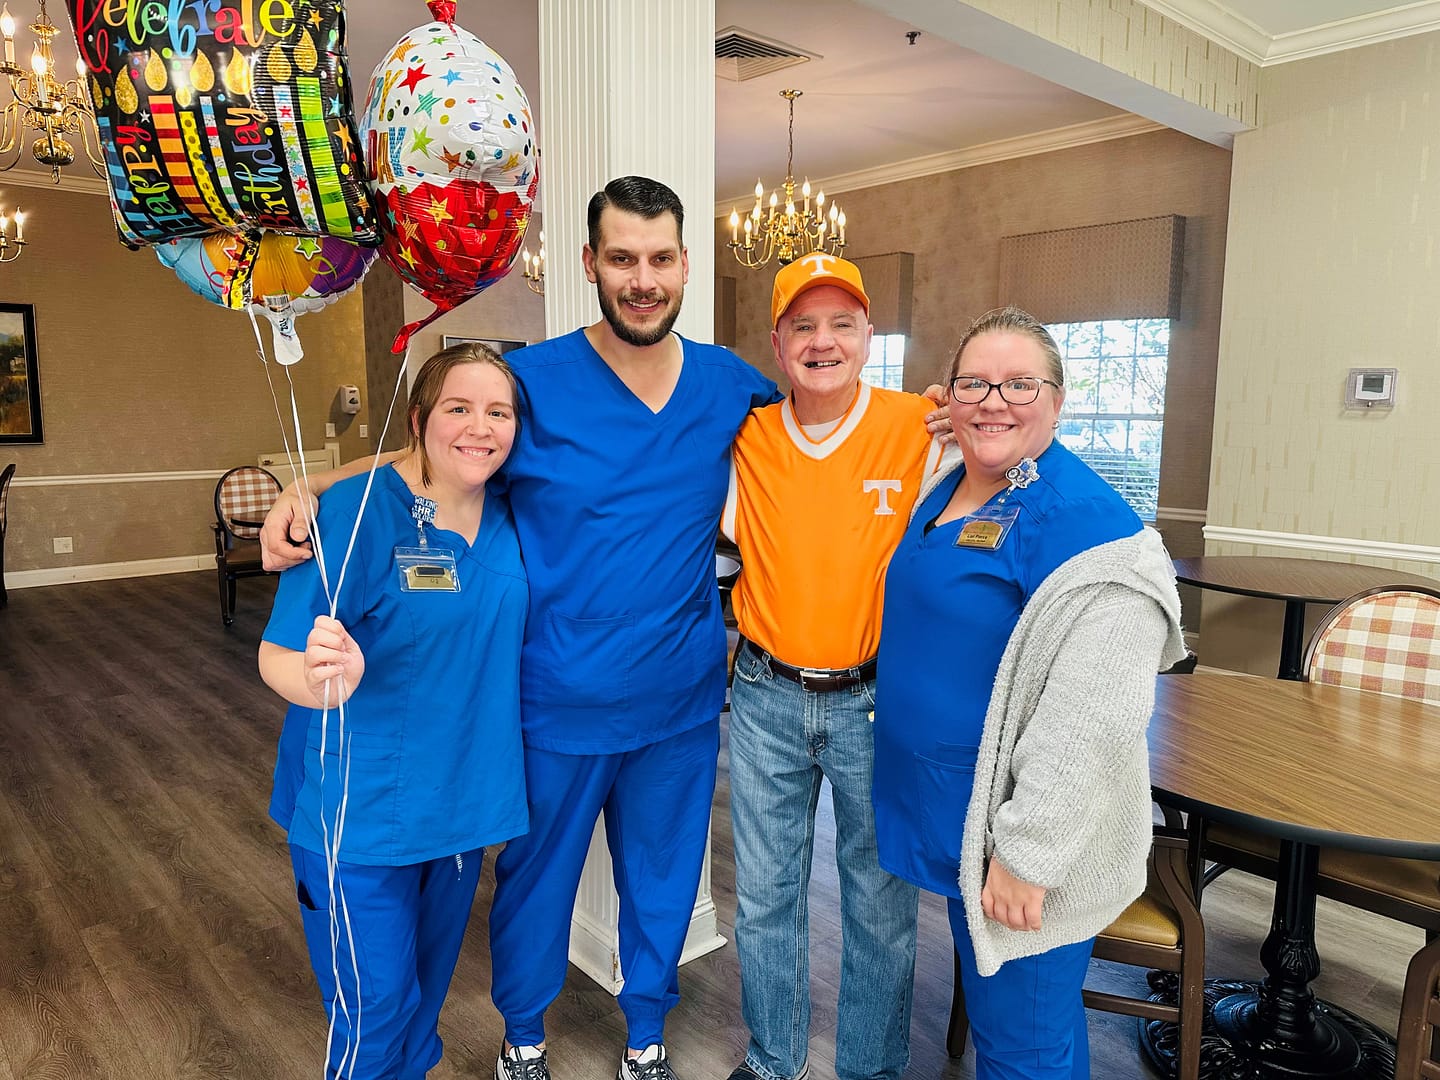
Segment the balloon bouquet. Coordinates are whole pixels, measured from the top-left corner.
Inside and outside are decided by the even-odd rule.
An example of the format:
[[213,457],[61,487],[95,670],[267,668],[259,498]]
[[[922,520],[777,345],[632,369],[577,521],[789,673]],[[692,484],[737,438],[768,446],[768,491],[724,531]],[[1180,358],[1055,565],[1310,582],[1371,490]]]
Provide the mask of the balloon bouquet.
[[[67,0],[105,154],[113,215],[121,241],[133,248],[150,246],[190,289],[213,304],[249,312],[262,362],[266,359],[255,316],[273,323],[275,360],[288,368],[304,355],[293,324],[298,316],[334,302],[358,285],[377,255],[436,308],[430,315],[401,329],[392,350],[405,351],[412,333],[504,277],[520,248],[538,186],[534,126],[526,96],[504,58],[455,23],[454,0],[431,0],[432,19],[403,36],[374,70],[362,122],[356,125],[345,47],[343,0],[216,0],[158,3],[153,0]],[[303,445],[293,385],[291,408],[297,445]],[[322,540],[311,517],[311,534],[324,567]],[[331,615],[344,578],[344,564],[331,597]],[[408,366],[401,364],[388,417]],[[339,838],[344,810],[329,832]]]

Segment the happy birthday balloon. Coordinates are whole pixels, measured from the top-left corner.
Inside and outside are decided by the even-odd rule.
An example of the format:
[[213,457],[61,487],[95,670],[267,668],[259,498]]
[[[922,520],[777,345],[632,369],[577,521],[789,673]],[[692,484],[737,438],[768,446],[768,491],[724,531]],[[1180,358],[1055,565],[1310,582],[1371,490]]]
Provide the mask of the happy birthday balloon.
[[379,242],[374,213],[366,190],[346,64],[342,0],[67,0],[106,158],[116,222],[123,243],[135,247],[214,232],[255,233],[262,229],[340,237],[369,245]]
[[155,247],[156,255],[196,294],[217,305],[230,307],[229,296],[237,272],[243,263],[254,310],[270,321],[275,330],[275,359],[282,364],[294,363],[304,355],[293,326],[297,316],[322,309],[356,288],[378,253],[374,248],[364,248],[336,237],[312,237],[266,232],[260,235],[256,252],[251,257],[243,240],[223,233],[168,241]]
[[416,331],[505,276],[519,251],[538,185],[536,144],[528,101],[507,62],[481,40],[453,23],[455,3],[433,0],[428,5],[438,21],[415,28],[402,38],[375,70],[360,125],[371,189],[382,237],[381,257],[408,283],[437,307],[428,317],[403,328],[393,347],[399,353]]

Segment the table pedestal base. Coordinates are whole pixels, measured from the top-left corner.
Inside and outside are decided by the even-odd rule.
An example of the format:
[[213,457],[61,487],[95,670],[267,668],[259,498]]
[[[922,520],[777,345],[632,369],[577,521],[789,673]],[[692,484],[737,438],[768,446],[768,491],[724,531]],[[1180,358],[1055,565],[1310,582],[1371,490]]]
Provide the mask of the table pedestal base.
[[[1257,1017],[1259,982],[1206,981],[1200,1071],[1203,1080],[1393,1080],[1396,1049],[1391,1035],[1338,1006],[1317,999],[1314,1003],[1316,1025],[1306,1046],[1290,1046],[1277,1043]],[[1144,1052],[1163,1077],[1177,1075],[1178,1025],[1150,1020],[1140,1025],[1140,1040]],[[1151,972],[1152,1000],[1173,1004],[1176,1000],[1175,977],[1169,973]]]

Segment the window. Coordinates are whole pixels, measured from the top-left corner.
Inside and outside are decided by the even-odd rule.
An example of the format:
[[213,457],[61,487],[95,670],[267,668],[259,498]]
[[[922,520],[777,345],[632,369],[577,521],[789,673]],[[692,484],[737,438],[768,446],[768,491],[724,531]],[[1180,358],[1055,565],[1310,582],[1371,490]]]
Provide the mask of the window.
[[1169,319],[1137,319],[1055,324],[1049,326],[1067,366],[1067,392],[1059,432],[1060,440],[1106,479],[1144,520],[1152,521],[1156,518],[1170,328]]
[[903,366],[905,346],[905,334],[875,334],[872,339],[868,360],[861,372],[861,379],[873,386],[894,390],[903,390]]

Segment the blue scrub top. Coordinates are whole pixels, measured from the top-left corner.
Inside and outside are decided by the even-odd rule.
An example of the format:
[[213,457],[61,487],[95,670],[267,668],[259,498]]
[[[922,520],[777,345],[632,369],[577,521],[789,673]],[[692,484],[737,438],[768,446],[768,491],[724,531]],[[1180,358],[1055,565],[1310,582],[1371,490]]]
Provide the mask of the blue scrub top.
[[987,506],[1019,507],[1019,516],[998,550],[955,546],[963,518],[925,531],[953,496],[965,470],[957,469],[919,506],[888,567],[878,664],[873,793],[881,865],[888,871],[930,891],[957,898],[961,839],[984,721],[1000,660],[1026,603],[1053,570],[1081,551],[1139,532],[1143,523],[1113,488],[1057,440],[1036,461],[1041,477],[1028,487],[995,495]]
[[[528,597],[516,530],[505,498],[489,495],[474,545],[455,532],[426,527],[427,544],[455,555],[461,591],[402,592],[393,549],[418,545],[417,528],[409,513],[415,497],[391,465],[378,469],[346,575],[337,616],[361,647],[367,663],[363,679],[344,709],[350,771],[341,860],[365,865],[404,866],[466,851],[521,835],[528,827],[520,728],[519,655]],[[321,812],[333,838],[336,807],[343,790],[339,756],[339,711],[329,710],[322,781],[320,710],[291,706],[281,734],[270,812],[297,846],[324,854]],[[329,612],[316,558],[283,573],[264,640],[301,652],[316,615]],[[318,520],[330,584],[334,589],[366,481],[364,474],[336,484],[322,501]]]
[[656,742],[717,718],[723,703],[725,642],[714,564],[715,540],[728,485],[731,443],[751,408],[777,400],[775,383],[727,350],[682,339],[683,365],[677,384],[666,405],[655,414],[624,385],[580,331],[506,355],[522,383],[522,423],[515,451],[504,471],[530,578],[530,604],[521,675],[525,744],[557,753],[614,754]]

